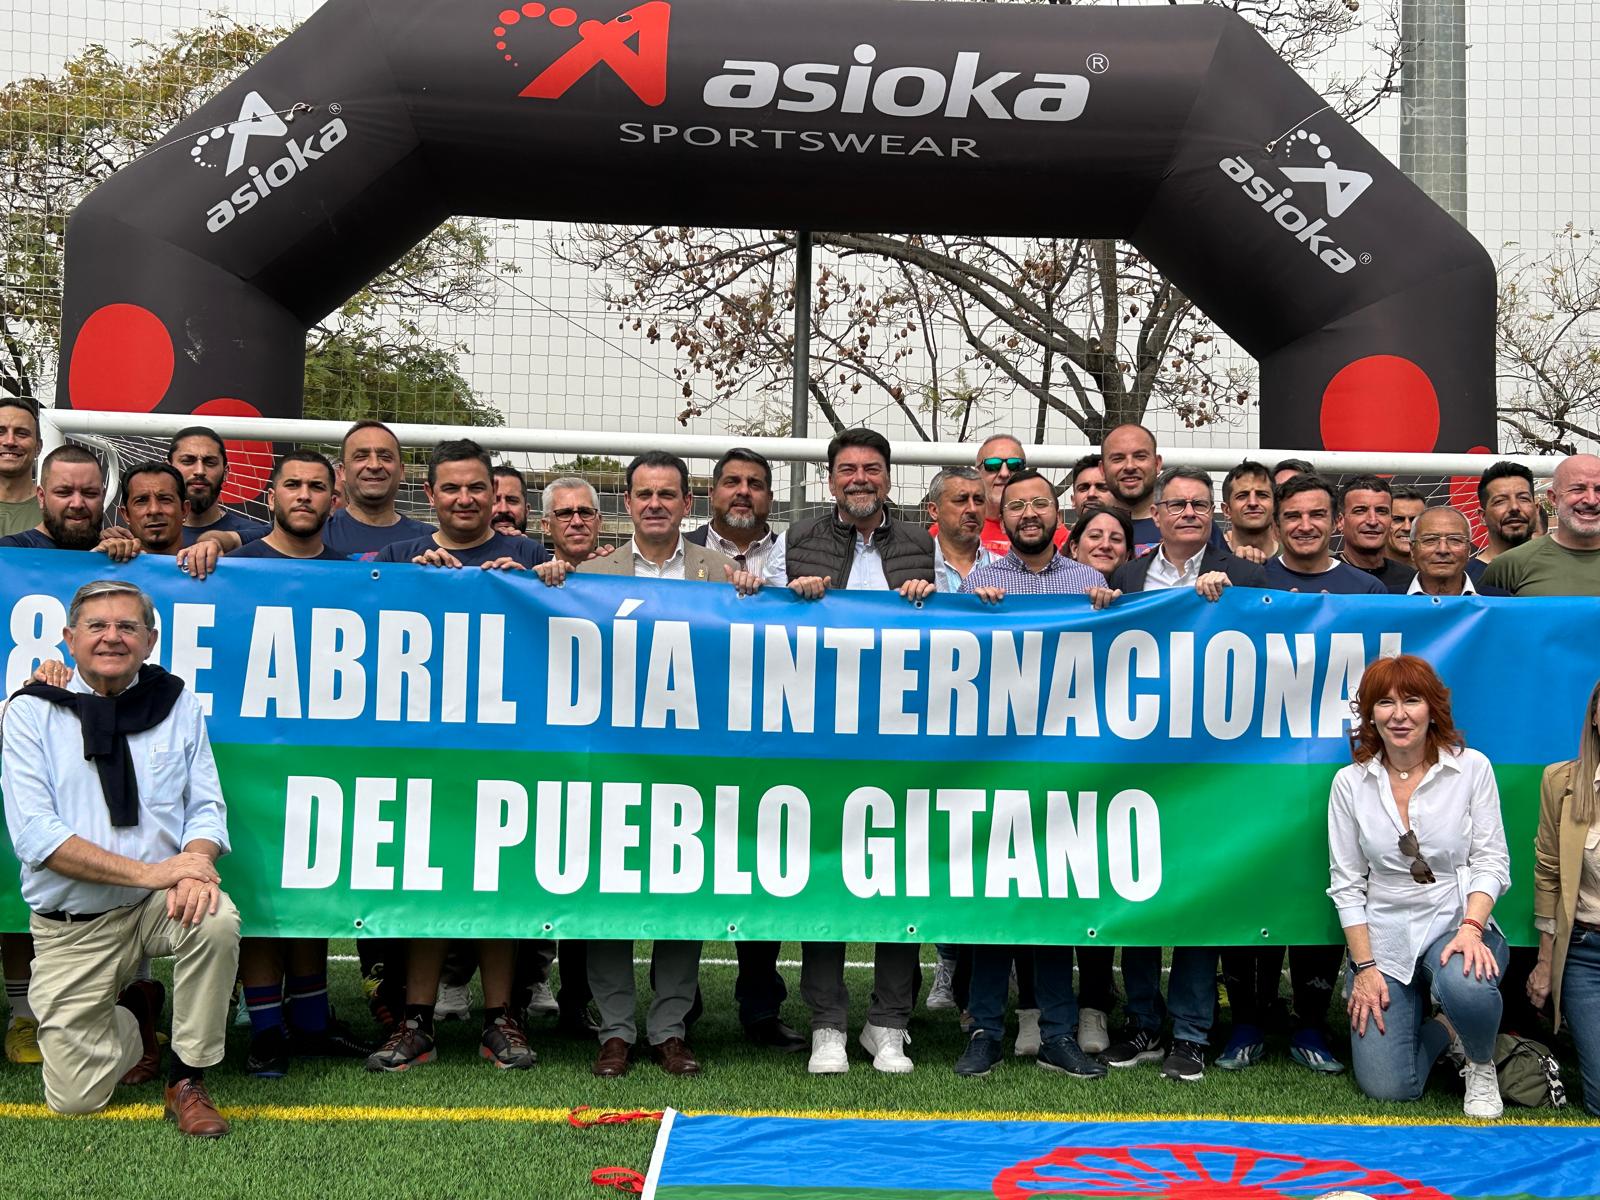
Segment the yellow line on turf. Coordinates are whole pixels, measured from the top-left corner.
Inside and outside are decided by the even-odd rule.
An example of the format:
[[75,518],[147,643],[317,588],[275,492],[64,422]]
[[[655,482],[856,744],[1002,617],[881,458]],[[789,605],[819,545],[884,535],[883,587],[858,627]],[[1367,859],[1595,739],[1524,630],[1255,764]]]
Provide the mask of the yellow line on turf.
[[[1376,1126],[1465,1126],[1502,1127],[1580,1125],[1584,1122],[1532,1116],[1492,1124],[1461,1118],[1415,1119],[1397,1115],[1338,1115],[1321,1119],[1299,1114],[1245,1115],[1222,1113],[1187,1114],[958,1110],[946,1112],[832,1109],[715,1109],[682,1111],[685,1116],[781,1117],[825,1120],[988,1121],[1015,1121],[1057,1123],[1130,1123],[1213,1121],[1271,1124],[1315,1124]],[[530,1124],[565,1124],[569,1110],[564,1108],[521,1106],[224,1105],[222,1111],[232,1119],[295,1122],[488,1122]],[[128,1104],[112,1107],[84,1119],[125,1121],[161,1119],[163,1107],[153,1104]],[[0,1119],[69,1119],[48,1109],[44,1104],[0,1103]]]

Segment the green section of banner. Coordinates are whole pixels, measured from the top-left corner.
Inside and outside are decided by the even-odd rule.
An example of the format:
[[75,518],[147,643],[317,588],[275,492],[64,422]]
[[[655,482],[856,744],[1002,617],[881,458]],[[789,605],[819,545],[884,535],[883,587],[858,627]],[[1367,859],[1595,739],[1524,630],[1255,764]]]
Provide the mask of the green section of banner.
[[[376,750],[217,746],[234,849],[222,865],[250,933],[313,936],[486,936],[760,938],[1138,945],[1338,942],[1341,934],[1327,897],[1326,803],[1333,768],[1246,765],[942,764],[411,750],[402,759]],[[1540,767],[1498,768],[1516,885],[1495,912],[1513,942],[1531,943],[1531,855]],[[861,788],[883,789],[866,804]]]

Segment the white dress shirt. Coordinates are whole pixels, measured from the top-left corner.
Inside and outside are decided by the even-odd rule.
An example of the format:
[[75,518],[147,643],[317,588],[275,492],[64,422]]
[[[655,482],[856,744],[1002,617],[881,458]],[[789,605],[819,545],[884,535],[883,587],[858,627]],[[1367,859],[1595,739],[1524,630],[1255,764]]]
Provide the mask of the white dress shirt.
[[[141,902],[150,894],[143,889],[84,882],[58,873],[41,865],[74,834],[105,851],[146,863],[161,862],[195,839],[207,839],[228,851],[225,805],[201,709],[193,693],[185,688],[165,720],[149,730],[126,735],[139,793],[138,824],[114,828],[96,765],[84,758],[81,722],[73,709],[30,696],[18,696],[6,706],[0,726],[5,817],[20,864],[23,901],[35,912],[97,913]],[[67,688],[85,694],[90,689],[76,673]]]
[[705,526],[707,548],[721,553],[735,560],[736,566],[757,575],[763,575],[766,562],[776,546],[781,545],[782,535],[769,527],[765,534],[751,542],[743,551],[733,542],[719,534],[711,524]]
[[[855,546],[848,577],[842,586],[848,590],[890,590],[883,567],[882,557],[873,541],[857,531],[855,535]],[[761,574],[766,585],[788,586],[786,544],[787,532],[783,537],[777,540],[767,558]],[[837,588],[842,585],[836,579],[830,586]],[[881,525],[872,530],[875,534]]]
[[[1422,578],[1420,574],[1414,576],[1407,590],[1407,594],[1426,594],[1422,586]],[[1464,574],[1462,581],[1462,595],[1478,595],[1477,591],[1469,575]]]
[[1435,884],[1419,884],[1410,876],[1410,860],[1399,853],[1398,842],[1404,833],[1386,770],[1379,758],[1341,768],[1333,780],[1329,803],[1330,895],[1343,928],[1367,924],[1374,958],[1380,971],[1401,983],[1410,983],[1417,960],[1434,939],[1459,927],[1469,892],[1483,892],[1496,901],[1510,886],[1509,857],[1502,822],[1498,790],[1491,764],[1482,753],[1469,748],[1445,754],[1429,769],[1409,799],[1408,815],[1422,854],[1434,873]]
[[1164,543],[1157,550],[1147,575],[1144,590],[1149,591],[1187,586],[1192,588],[1197,584],[1204,552],[1204,546],[1191,556],[1180,569],[1167,556]]
[[641,553],[635,539],[630,538],[629,549],[633,556],[634,576],[641,577],[680,580],[685,579],[685,540],[679,535],[674,551],[662,565],[658,566]]

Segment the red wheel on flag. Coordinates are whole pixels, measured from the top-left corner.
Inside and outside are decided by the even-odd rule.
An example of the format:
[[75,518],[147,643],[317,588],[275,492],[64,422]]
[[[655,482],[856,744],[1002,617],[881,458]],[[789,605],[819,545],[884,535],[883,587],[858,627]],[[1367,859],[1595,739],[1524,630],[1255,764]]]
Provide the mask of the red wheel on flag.
[[1314,1159],[1241,1147],[1186,1144],[1162,1144],[1126,1147],[1059,1147],[1044,1156],[1015,1164],[998,1174],[992,1185],[995,1200],[1032,1200],[1037,1197],[1149,1197],[1167,1200],[1245,1200],[1249,1198],[1299,1200],[1337,1191],[1355,1191],[1379,1200],[1449,1200],[1448,1195],[1423,1183],[1347,1161]]

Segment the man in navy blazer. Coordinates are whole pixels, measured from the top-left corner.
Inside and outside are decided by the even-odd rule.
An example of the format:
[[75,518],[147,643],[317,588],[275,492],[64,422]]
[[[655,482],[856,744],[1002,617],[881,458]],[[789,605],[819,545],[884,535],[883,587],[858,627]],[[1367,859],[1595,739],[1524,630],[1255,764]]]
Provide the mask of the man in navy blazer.
[[1113,572],[1111,586],[1126,593],[1182,586],[1192,587],[1213,601],[1229,586],[1267,587],[1267,578],[1261,565],[1247,561],[1211,541],[1214,503],[1212,479],[1208,473],[1194,468],[1176,467],[1163,470],[1156,483],[1153,513],[1161,537],[1157,547]]

